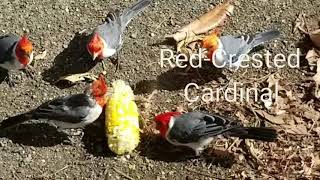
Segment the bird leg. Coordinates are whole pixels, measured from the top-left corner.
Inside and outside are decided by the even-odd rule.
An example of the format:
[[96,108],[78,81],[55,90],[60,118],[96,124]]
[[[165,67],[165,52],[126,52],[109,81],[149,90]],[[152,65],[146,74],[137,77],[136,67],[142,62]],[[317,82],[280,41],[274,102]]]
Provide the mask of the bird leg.
[[101,62],[103,70],[104,71],[106,71],[107,67],[106,69],[106,65],[104,61]]
[[10,75],[8,71],[6,73],[5,79],[4,79],[9,86],[10,88],[14,87],[16,83],[10,78]]
[[29,65],[25,67],[24,71],[29,78],[34,78],[35,74],[36,76],[36,72],[34,68],[35,67],[33,67]]
[[115,73],[116,72],[121,68],[120,65],[120,60],[119,56],[120,52],[118,52],[117,51],[116,56],[117,57],[111,58],[111,61],[116,67]]

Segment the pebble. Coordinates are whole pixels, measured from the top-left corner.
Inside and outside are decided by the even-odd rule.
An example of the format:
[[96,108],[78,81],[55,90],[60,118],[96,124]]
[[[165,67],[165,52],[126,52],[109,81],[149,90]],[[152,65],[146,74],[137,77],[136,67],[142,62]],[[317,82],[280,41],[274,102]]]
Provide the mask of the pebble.
[[269,16],[265,16],[265,20],[268,21],[272,18]]
[[150,36],[153,37],[155,36],[155,33],[151,33]]
[[27,163],[31,162],[32,158],[31,154],[28,154],[26,158],[24,160],[25,163]]
[[66,7],[65,10],[68,14],[69,13],[69,9],[67,5]]
[[133,33],[129,36],[133,39],[136,39],[137,37],[137,33]]
[[7,146],[7,143],[3,142],[0,142],[0,147],[4,147]]

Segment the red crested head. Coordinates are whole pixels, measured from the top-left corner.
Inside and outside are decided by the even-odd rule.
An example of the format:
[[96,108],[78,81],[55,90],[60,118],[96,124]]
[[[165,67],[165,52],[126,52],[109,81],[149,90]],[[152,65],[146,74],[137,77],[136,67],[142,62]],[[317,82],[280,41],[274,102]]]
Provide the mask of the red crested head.
[[99,74],[99,75],[98,79],[93,82],[91,86],[91,93],[93,97],[94,97],[101,107],[104,107],[106,103],[106,99],[105,95],[107,94],[107,85],[103,74]]
[[97,57],[102,56],[104,45],[102,38],[98,35],[100,34],[95,33],[89,42],[87,46],[87,49],[91,56],[92,56],[92,57],[94,61]]
[[218,49],[219,45],[219,40],[220,30],[216,30],[214,31],[209,35],[203,38],[202,43],[202,48],[204,48],[208,50],[207,57],[210,59],[212,59],[213,53]]
[[23,36],[17,43],[15,51],[17,58],[21,64],[25,65],[24,66],[28,65],[31,60],[32,57],[31,56],[33,51],[33,47],[32,44],[27,37],[28,36]]
[[156,129],[160,131],[161,136],[164,138],[166,137],[166,134],[169,128],[169,125],[170,121],[172,118],[173,117],[181,115],[181,112],[168,112],[166,113],[165,113],[158,115],[154,118],[154,120],[156,123]]

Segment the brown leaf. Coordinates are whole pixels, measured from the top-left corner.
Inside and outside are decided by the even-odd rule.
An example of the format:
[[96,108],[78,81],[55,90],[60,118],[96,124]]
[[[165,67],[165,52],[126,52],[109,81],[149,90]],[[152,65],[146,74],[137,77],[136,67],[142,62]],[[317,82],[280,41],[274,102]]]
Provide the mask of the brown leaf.
[[310,38],[315,46],[319,48],[320,48],[320,29],[313,31],[309,33]]
[[320,98],[320,60],[318,61],[317,62],[317,72],[313,77],[314,82],[315,80],[316,85],[315,92],[315,96],[316,98]]
[[226,17],[231,15],[233,13],[234,7],[229,0],[226,3],[218,5],[216,7],[189,24],[178,30],[178,32],[172,35],[167,36],[167,38],[172,38],[176,41],[178,42],[184,39],[188,36],[192,36],[200,34],[206,33],[216,27],[222,22],[226,19]]
[[184,48],[187,48],[191,50],[191,51],[195,50],[188,47],[188,46],[193,43],[203,39],[204,36],[198,35],[200,36],[190,36],[186,37],[186,39],[182,41],[177,44],[177,51],[180,52],[182,52],[180,51]]
[[282,125],[282,127],[284,127],[287,133],[291,134],[302,135],[307,135],[309,134],[307,129],[305,125],[301,124],[297,124],[299,125]]
[[317,111],[313,109],[312,110],[306,111],[304,111],[303,116],[308,119],[315,121],[318,121],[320,118],[320,112]]
[[75,83],[80,81],[84,81],[88,79],[90,80],[94,80],[92,81],[96,80],[97,76],[94,75],[90,73],[79,73],[81,74],[76,74],[65,76],[59,79],[57,82],[62,81],[68,81],[72,83]]
[[318,154],[320,153],[316,154],[313,160],[314,162],[314,167],[313,165],[314,170],[320,171],[320,154]]
[[308,33],[305,29],[306,25],[305,18],[305,14],[302,13],[301,12],[295,22],[295,25],[293,29],[293,33],[297,33],[298,31],[299,30],[303,32],[304,33],[308,34]]
[[317,61],[320,61],[320,53],[318,52],[316,51],[318,50],[312,49],[310,50],[309,50],[306,56],[306,58],[310,67],[311,71],[312,70],[316,67],[317,63]]
[[270,122],[274,124],[280,125],[285,124],[285,120],[286,116],[285,114],[274,116],[275,115],[271,115],[266,112],[262,110],[255,110],[255,112]]

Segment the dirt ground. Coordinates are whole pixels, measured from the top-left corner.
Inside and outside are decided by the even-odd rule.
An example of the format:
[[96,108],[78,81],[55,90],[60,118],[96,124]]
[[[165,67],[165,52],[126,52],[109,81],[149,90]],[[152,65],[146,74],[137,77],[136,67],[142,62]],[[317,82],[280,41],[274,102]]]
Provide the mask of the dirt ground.
[[[189,158],[193,155],[191,150],[173,148],[157,136],[156,131],[151,131],[151,120],[154,115],[180,106],[187,110],[205,110],[244,120],[246,124],[255,124],[257,118],[248,104],[221,102],[205,103],[201,102],[190,104],[184,99],[183,90],[187,83],[196,82],[202,87],[226,85],[227,80],[241,81],[261,81],[262,85],[266,85],[266,80],[258,79],[272,73],[277,73],[295,93],[311,92],[314,88],[302,86],[311,78],[302,70],[308,70],[307,64],[303,58],[300,69],[281,69],[271,68],[241,70],[232,74],[228,70],[218,71],[210,68],[198,70],[203,79],[192,71],[187,74],[179,72],[183,70],[160,67],[160,48],[175,48],[162,43],[165,35],[170,34],[182,26],[188,23],[220,2],[215,0],[168,0],[164,1],[154,0],[153,4],[131,22],[125,35],[123,49],[120,56],[122,69],[116,73],[113,63],[106,63],[108,68],[107,74],[108,84],[117,79],[127,80],[134,88],[137,95],[146,98],[157,88],[147,108],[139,104],[145,125],[144,132],[140,146],[133,154],[117,157],[108,150],[103,129],[99,122],[84,129],[84,136],[70,136],[60,133],[54,128],[44,123],[28,122],[5,132],[0,132],[0,179],[206,179],[243,179],[247,178],[268,179],[293,179],[297,178],[308,179],[316,178],[320,173],[310,165],[314,161],[307,155],[317,156],[320,149],[319,135],[314,129],[319,127],[319,120],[313,121],[312,128],[307,121],[305,125],[309,135],[292,135],[281,127],[271,123],[265,124],[278,128],[279,134],[279,142],[269,143],[247,141],[237,142],[230,146],[236,139],[221,139],[213,144],[215,151],[210,148],[201,158]],[[33,80],[25,76],[24,72],[12,72],[12,76],[17,85],[11,89],[4,81],[0,85],[0,119],[26,112],[46,101],[56,97],[83,91],[87,83],[82,83],[66,88],[52,83],[65,74],[89,71],[96,74],[102,71],[101,66],[89,67],[83,64],[91,59],[85,51],[86,37],[77,33],[84,30],[89,31],[101,22],[110,10],[129,6],[134,0],[113,1],[91,0],[1,0],[0,5],[0,34],[14,33],[20,35],[27,33],[34,43],[36,55],[47,51],[46,59],[38,60],[34,66],[38,73]],[[272,28],[282,31],[279,40],[268,43],[265,47],[273,53],[291,53],[304,42],[304,34],[292,32],[299,13],[305,13],[308,22],[320,22],[320,1],[316,0],[280,0],[236,0],[234,13],[223,28],[223,34],[234,34],[253,33]],[[301,101],[319,112],[319,100],[309,96]],[[263,109],[262,104],[257,104],[252,108]]]

